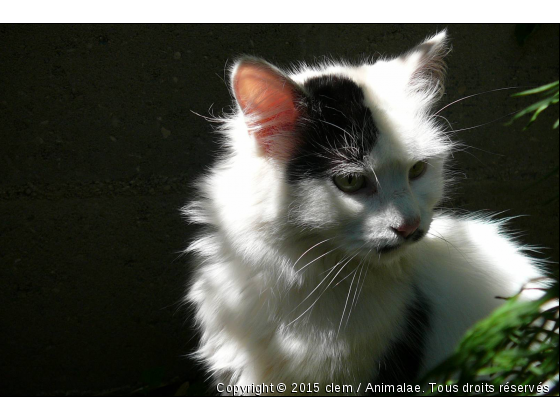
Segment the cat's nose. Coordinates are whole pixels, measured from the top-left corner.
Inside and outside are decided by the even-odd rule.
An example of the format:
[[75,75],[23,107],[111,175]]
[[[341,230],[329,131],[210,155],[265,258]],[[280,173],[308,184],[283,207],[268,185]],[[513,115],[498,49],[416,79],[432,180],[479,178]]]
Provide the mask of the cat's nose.
[[406,239],[407,238],[415,232],[418,228],[420,224],[420,219],[418,218],[411,221],[409,221],[404,223],[397,227],[392,227],[393,231],[398,235]]

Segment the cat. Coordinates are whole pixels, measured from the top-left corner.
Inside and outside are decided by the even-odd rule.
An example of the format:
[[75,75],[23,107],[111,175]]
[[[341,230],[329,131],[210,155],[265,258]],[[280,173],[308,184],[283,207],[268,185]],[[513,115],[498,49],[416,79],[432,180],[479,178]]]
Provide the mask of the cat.
[[[450,49],[447,33],[443,30],[399,57],[354,65],[332,61],[313,67],[302,64],[286,72],[254,56],[240,58],[231,69],[230,84],[236,111],[220,120],[225,150],[213,168],[197,181],[198,198],[182,209],[189,222],[203,225],[202,234],[186,249],[200,260],[185,300],[192,306],[202,341],[194,356],[205,365],[218,392],[226,394],[256,394],[255,386],[271,384],[264,392],[274,395],[298,392],[301,384],[312,386],[312,393],[327,393],[326,384],[350,385],[345,393],[364,393],[363,383],[390,384],[413,382],[448,356],[466,330],[504,301],[495,297],[516,295],[529,280],[544,277],[542,263],[526,255],[528,248],[513,241],[505,231],[504,222],[480,215],[460,216],[436,209],[454,179],[447,163],[457,144],[451,140],[432,108],[444,93],[445,57]],[[280,382],[288,387],[284,393],[276,388]]]

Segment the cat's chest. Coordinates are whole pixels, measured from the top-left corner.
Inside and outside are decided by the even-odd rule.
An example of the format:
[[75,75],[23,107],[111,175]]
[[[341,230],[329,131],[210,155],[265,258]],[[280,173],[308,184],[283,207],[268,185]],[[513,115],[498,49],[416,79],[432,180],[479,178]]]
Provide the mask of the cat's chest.
[[412,294],[411,287],[405,284],[372,284],[376,279],[364,276],[359,284],[343,283],[332,289],[327,289],[312,299],[306,295],[295,293],[289,297],[279,306],[277,314],[278,326],[275,330],[274,346],[283,357],[283,374],[289,372],[294,379],[303,380],[323,375],[327,378],[338,378],[342,381],[350,378],[371,379],[379,362],[390,346],[402,334],[406,321],[405,313]]
[[304,329],[311,327],[324,331],[335,331],[337,336],[370,335],[380,335],[386,328],[392,328],[414,297],[412,278],[401,266],[383,270],[367,267],[359,261],[338,267],[340,263],[330,261],[315,265],[312,269],[307,269],[298,281],[299,287],[292,286],[275,297],[278,318],[283,324]]

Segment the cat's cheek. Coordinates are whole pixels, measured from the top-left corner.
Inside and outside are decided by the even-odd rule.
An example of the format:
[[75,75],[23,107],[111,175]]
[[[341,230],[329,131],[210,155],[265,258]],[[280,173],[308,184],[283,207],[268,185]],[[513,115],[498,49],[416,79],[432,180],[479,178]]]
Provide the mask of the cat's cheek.
[[420,218],[421,222],[418,229],[422,231],[427,232],[430,228],[434,213],[434,209],[437,204],[441,201],[442,195],[438,191],[433,189],[431,191],[428,187],[424,190],[416,191],[416,198],[419,204],[420,212]]
[[301,181],[293,188],[293,196],[292,203],[298,203],[298,205],[290,208],[289,215],[292,222],[309,227],[319,229],[329,229],[337,226],[340,217],[341,209],[340,204],[333,195],[331,190],[325,184],[325,180],[311,180]]
[[430,190],[428,185],[420,187],[413,190],[414,197],[418,204],[418,206],[422,211],[427,210],[431,211],[434,207],[441,199],[441,194],[437,190]]
[[337,193],[335,198],[333,201],[337,206],[342,216],[348,216],[353,218],[358,217],[364,214],[367,210],[366,198],[343,193]]
[[419,179],[411,182],[411,189],[420,205],[420,209],[429,209],[430,211],[442,200],[444,191],[444,185],[439,168],[429,168],[425,175]]
[[[420,231],[425,232],[423,233],[428,232],[431,226],[433,219],[434,215],[432,210],[423,213],[421,217],[421,223],[418,229]],[[413,242],[417,242],[417,240],[413,239]],[[420,236],[418,240],[422,238]]]

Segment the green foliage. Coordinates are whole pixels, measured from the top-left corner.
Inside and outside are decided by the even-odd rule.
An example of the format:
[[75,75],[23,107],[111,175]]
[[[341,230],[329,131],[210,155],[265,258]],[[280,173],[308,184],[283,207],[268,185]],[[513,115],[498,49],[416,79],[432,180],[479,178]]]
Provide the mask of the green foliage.
[[[514,115],[511,121],[506,124],[510,125],[516,120],[528,114],[533,113],[533,114],[528,123],[523,130],[527,129],[537,118],[539,114],[548,108],[549,106],[558,104],[559,98],[559,82],[558,81],[533,89],[522,92],[512,95],[514,97],[519,97],[531,95],[539,95],[544,98],[526,108]],[[557,119],[553,126],[553,129],[557,129],[559,125],[559,120]]]
[[440,386],[439,390],[435,387],[428,386],[424,395],[537,395],[541,394],[558,395],[559,352],[558,347],[558,284],[556,281],[540,300],[532,301],[524,301],[516,297],[510,299],[487,318],[481,321],[468,331],[452,356],[429,373],[420,383],[425,384],[434,383]]
[[[559,96],[559,82],[557,81],[552,83],[512,95],[512,97],[519,97],[538,94],[545,98],[537,102],[524,109],[515,115],[506,125],[511,125],[516,120],[532,112],[533,114],[528,123],[522,130],[526,129],[536,120],[540,113],[547,109],[549,106],[558,104]],[[531,187],[557,174],[560,167],[557,166],[550,172],[530,186]],[[546,205],[558,200],[559,196],[557,193],[556,195],[549,199],[544,204]],[[552,128],[556,130],[559,126],[559,120],[557,119]]]

